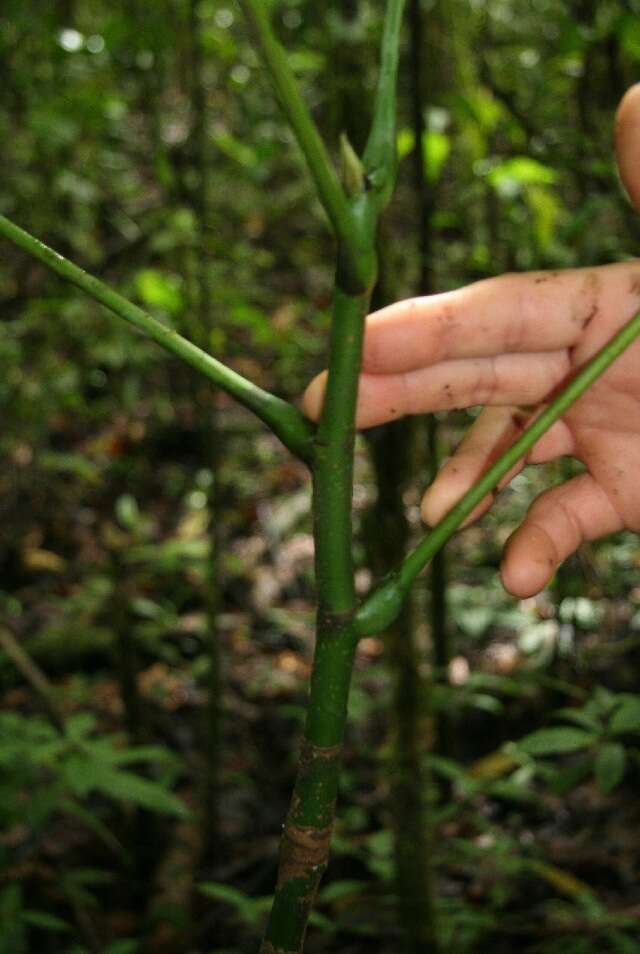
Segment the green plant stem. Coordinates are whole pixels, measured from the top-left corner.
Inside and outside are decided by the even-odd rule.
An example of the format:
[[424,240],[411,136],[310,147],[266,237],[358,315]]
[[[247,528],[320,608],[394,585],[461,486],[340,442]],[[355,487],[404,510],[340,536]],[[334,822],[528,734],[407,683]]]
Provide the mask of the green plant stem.
[[306,926],[317,889],[328,861],[355,644],[352,619],[356,604],[352,552],[351,504],[358,370],[360,365],[364,320],[368,307],[368,296],[351,296],[337,288],[334,303],[328,382],[323,415],[316,435],[314,463],[314,523],[318,601],[317,637],[304,737],[296,782],[283,834],[275,898],[261,952],[265,954],[281,954],[302,951]]
[[[317,636],[303,744],[295,786],[282,837],[279,869],[274,901],[260,954],[299,954],[303,948],[305,931],[314,898],[328,860],[356,639],[352,622],[356,606],[352,549],[352,505],[356,402],[364,326],[376,269],[376,233],[379,214],[392,187],[392,167],[387,168],[384,186],[370,188],[351,200],[352,224],[346,236],[338,235],[338,269],[331,333],[328,377],[323,414],[315,436],[313,461],[314,491],[314,530],[318,600]],[[388,67],[390,61],[397,67],[397,57],[390,57],[390,46],[399,41],[399,17],[403,4],[397,0],[389,0],[382,43],[386,67],[379,86],[374,116],[384,116],[384,128],[395,153],[395,72]],[[350,270],[354,255],[359,260],[357,274]],[[254,8],[255,4],[248,1],[243,5]],[[388,93],[387,85],[392,85],[393,95]]]
[[316,434],[313,472],[315,488],[314,523],[316,546],[317,587],[321,599],[327,599],[332,613],[345,613],[351,611],[354,605],[353,570],[351,548],[351,518],[355,406],[357,399],[358,371],[360,364],[364,326],[369,300],[368,296],[354,297],[336,289],[329,361],[329,372],[323,414]]
[[405,0],[387,0],[382,40],[380,70],[371,131],[363,155],[363,164],[372,186],[379,196],[379,206],[386,205],[394,188],[397,157],[395,133],[396,125],[396,102],[400,36]]
[[287,55],[274,33],[264,0],[238,0],[251,27],[265,66],[284,113],[302,151],[315,184],[318,196],[329,218],[334,232],[346,258],[345,273],[349,274],[353,291],[365,289],[369,281],[358,250],[355,246],[353,220],[347,197],[340,183],[324,143],[299,91],[296,81],[287,59]]
[[190,365],[253,412],[270,427],[279,438],[292,452],[305,461],[309,460],[314,429],[294,406],[257,386],[213,357],[195,344],[169,328],[102,282],[65,258],[0,214],[0,234],[38,260],[61,277],[79,288],[119,317],[132,324],[157,343]]
[[495,492],[500,481],[528,452],[541,437],[640,335],[640,313],[638,313],[582,368],[507,450],[476,482],[459,501],[405,559],[399,568],[383,579],[362,604],[356,613],[355,630],[359,637],[380,632],[396,618],[412,583],[433,557],[451,537],[480,502],[490,493]]

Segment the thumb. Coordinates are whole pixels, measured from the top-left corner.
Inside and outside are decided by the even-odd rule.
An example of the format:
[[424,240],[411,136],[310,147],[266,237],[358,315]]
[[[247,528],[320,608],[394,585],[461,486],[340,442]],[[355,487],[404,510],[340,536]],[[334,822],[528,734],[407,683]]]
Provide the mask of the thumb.
[[640,210],[640,84],[636,84],[627,91],[622,99],[617,111],[615,129],[615,142],[617,162],[621,179],[634,205]]

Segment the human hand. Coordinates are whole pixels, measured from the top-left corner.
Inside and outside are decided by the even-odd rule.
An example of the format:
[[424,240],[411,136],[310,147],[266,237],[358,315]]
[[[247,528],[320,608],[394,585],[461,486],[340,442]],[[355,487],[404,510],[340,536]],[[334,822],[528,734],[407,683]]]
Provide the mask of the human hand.
[[[640,261],[593,268],[499,276],[452,292],[396,303],[368,317],[358,399],[357,426],[365,428],[407,415],[480,405],[486,405],[422,499],[422,516],[430,526],[438,522],[497,457],[513,442],[530,419],[640,308]],[[640,341],[636,343],[565,413],[500,485],[505,486],[526,463],[541,463],[569,454],[586,464],[586,472],[539,495],[506,545],[501,572],[504,585],[514,596],[527,597],[541,590],[558,567],[581,543],[624,529],[640,531]],[[621,176],[635,205],[640,207],[640,84],[629,89],[618,110],[616,126],[616,155]],[[321,414],[326,372],[312,381],[304,395],[304,411],[314,420]],[[493,498],[485,498],[468,520],[475,520],[491,505]]]

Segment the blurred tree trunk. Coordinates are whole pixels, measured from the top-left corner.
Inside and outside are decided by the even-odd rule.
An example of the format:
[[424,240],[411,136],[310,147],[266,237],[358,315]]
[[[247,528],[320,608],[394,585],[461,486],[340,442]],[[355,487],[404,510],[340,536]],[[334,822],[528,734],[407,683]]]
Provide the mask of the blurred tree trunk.
[[[411,68],[410,86],[413,130],[416,144],[413,154],[413,176],[419,220],[418,229],[419,275],[417,293],[422,296],[436,292],[433,263],[433,220],[437,199],[437,184],[427,182],[422,144],[427,129],[425,112],[427,107],[426,81],[429,77],[429,95],[436,91],[441,83],[446,82],[446,70],[449,60],[444,49],[440,47],[442,22],[438,5],[433,8],[425,38],[421,0],[410,0],[409,8]],[[429,605],[433,663],[445,679],[451,655],[448,632],[446,606],[446,553],[443,548],[433,559],[430,569]],[[434,415],[429,415],[426,422],[427,467],[428,483],[432,482],[438,471],[440,462],[438,421]],[[446,712],[442,709],[437,718],[436,745],[441,754],[451,754],[451,725]],[[433,28],[433,43],[430,35]]]
[[[202,459],[212,475],[208,484],[209,550],[207,573],[207,642],[209,659],[204,791],[203,844],[206,856],[214,857],[218,836],[221,747],[221,672],[222,662],[219,642],[218,619],[220,600],[219,558],[220,548],[220,522],[219,493],[220,432],[215,402],[215,394],[209,386],[195,382],[195,400]],[[189,12],[190,60],[189,78],[191,111],[190,154],[191,180],[188,184],[195,223],[192,277],[192,299],[188,306],[193,322],[192,332],[196,342],[206,350],[213,321],[207,249],[207,232],[211,210],[209,180],[209,152],[207,140],[207,113],[205,67],[197,0],[191,0]]]
[[[415,589],[400,618],[386,634],[387,650],[394,681],[394,738],[392,780],[392,807],[395,831],[396,882],[401,921],[405,934],[405,950],[411,954],[429,954],[438,950],[436,902],[431,859],[431,842],[426,806],[428,779],[424,761],[430,746],[428,723],[433,724],[429,688],[422,673],[417,624],[422,602]],[[415,139],[412,180],[417,210],[418,295],[432,294],[437,290],[434,215],[441,198],[438,182],[427,183],[422,144],[427,128],[427,106],[446,104],[446,96],[469,85],[465,40],[469,29],[458,31],[462,8],[439,0],[431,6],[425,28],[421,0],[409,0],[411,122]],[[368,437],[379,495],[373,516],[376,530],[369,535],[374,564],[379,572],[401,559],[412,538],[403,497],[414,475],[427,473],[429,482],[436,476],[440,461],[438,423],[433,415],[425,423],[413,418],[375,429]],[[441,552],[432,563],[429,580],[429,618],[433,664],[445,678],[451,656],[446,607],[446,555]],[[375,304],[380,307],[397,298],[388,255],[381,248],[381,269]],[[446,712],[437,715],[434,745],[443,755],[453,750],[453,728]]]
[[[429,725],[434,715],[429,710],[430,695],[421,663],[423,652],[418,643],[418,616],[422,605],[418,588],[414,588],[398,619],[385,633],[385,651],[393,685],[390,807],[394,832],[395,877],[400,923],[403,928],[405,954],[433,954],[437,952],[436,902],[433,881],[428,819],[426,811],[427,781],[424,761],[429,748]],[[378,495],[365,527],[372,568],[378,577],[402,561],[411,543],[412,533],[405,504],[405,494],[424,465],[424,424],[418,418],[407,418],[367,431],[367,437]],[[396,298],[388,242],[381,242],[379,249],[380,272],[373,307],[381,307]]]
[[[428,691],[420,664],[422,653],[417,643],[416,599],[407,600],[399,618],[385,633],[385,645],[387,660],[393,681],[391,779],[390,805],[394,830],[394,848],[399,919],[404,931],[404,951],[408,954],[431,954],[437,951],[436,910],[426,811],[426,783],[424,760],[428,747]],[[372,530],[368,535],[374,571],[379,574],[401,560],[409,546],[411,534],[403,497],[415,468],[422,428],[415,419],[404,419],[374,430],[367,436],[376,477],[378,500],[371,514]]]

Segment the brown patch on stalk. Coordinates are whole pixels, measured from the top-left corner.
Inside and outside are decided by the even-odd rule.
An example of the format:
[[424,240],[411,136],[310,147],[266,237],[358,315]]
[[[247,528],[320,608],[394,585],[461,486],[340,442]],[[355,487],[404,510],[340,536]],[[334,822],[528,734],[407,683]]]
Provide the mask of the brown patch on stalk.
[[[294,820],[299,807],[299,800],[295,791],[292,803],[283,831],[278,880],[278,887],[293,878],[310,878],[310,889],[315,893],[320,874],[326,865],[328,859],[333,826],[334,805],[333,800],[327,807],[327,817],[332,820],[324,827],[299,825]],[[299,780],[313,775],[314,767],[320,762],[325,763],[339,759],[342,749],[342,744],[326,747],[319,747],[305,739],[301,750],[299,766]]]
[[328,747],[323,747],[315,745],[307,740],[303,740],[300,758],[300,765],[303,767],[314,761],[322,759],[326,760],[337,758],[341,753],[343,746],[340,744]]
[[289,820],[285,824],[282,839],[277,889],[292,879],[310,879],[310,887],[314,896],[321,871],[326,865],[329,853],[333,824],[321,829],[298,826]]

